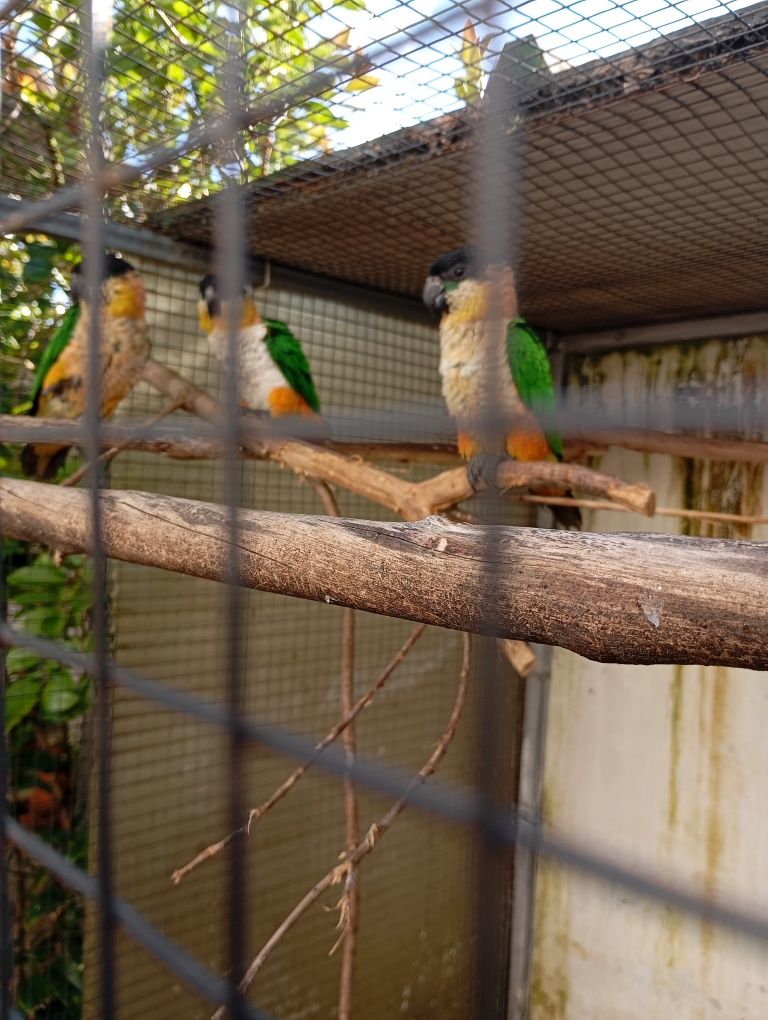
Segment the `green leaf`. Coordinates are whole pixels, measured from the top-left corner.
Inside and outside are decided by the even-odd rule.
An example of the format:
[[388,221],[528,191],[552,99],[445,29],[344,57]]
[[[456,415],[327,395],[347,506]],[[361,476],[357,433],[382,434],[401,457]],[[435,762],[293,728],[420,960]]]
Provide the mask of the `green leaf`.
[[350,80],[345,87],[348,92],[355,92],[365,91],[379,85],[380,81],[378,76],[370,73],[366,73],[358,76]]
[[24,648],[13,648],[6,654],[6,670],[11,675],[19,674],[40,667],[43,661],[40,656]]
[[53,911],[60,907],[62,903],[66,901],[67,895],[64,889],[60,886],[52,882],[47,884],[41,889],[35,890],[36,894],[34,898],[29,904],[24,916],[24,923],[26,927],[31,927]]
[[46,637],[60,637],[66,624],[66,615],[59,610],[44,606],[38,606],[28,611],[24,611],[20,614],[23,618],[25,627],[32,635]]
[[11,591],[16,587],[41,587],[45,588],[53,585],[57,586],[66,584],[67,580],[66,572],[61,568],[45,562],[38,562],[28,566],[22,567],[12,572],[8,577],[8,584]]
[[186,72],[182,66],[176,63],[171,63],[167,68],[167,74],[171,81],[175,82],[177,84],[182,85],[186,82],[187,76]]
[[80,702],[80,691],[68,672],[62,670],[56,672],[45,684],[40,699],[41,708],[45,717],[51,721],[60,721],[68,715]]
[[28,247],[28,260],[23,269],[23,279],[25,283],[36,284],[44,282],[50,278],[55,258],[57,253],[55,247],[32,242]]
[[83,965],[75,962],[68,957],[65,960],[65,966],[67,979],[72,986],[78,991],[82,991],[83,969]]
[[34,1016],[39,1008],[47,1003],[51,997],[50,982],[46,974],[31,974],[24,978],[20,984],[17,994],[17,1005],[27,1016]]
[[37,11],[32,14],[30,20],[34,24],[44,32],[50,32],[55,23],[52,17],[47,14]]
[[33,677],[27,676],[19,679],[7,686],[6,693],[5,716],[5,733],[10,732],[37,704],[40,692],[40,681]]

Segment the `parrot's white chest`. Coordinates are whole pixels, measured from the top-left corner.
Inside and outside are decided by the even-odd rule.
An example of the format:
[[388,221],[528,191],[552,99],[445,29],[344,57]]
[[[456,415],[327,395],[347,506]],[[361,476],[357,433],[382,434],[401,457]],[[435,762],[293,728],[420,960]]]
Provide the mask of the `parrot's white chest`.
[[[267,326],[263,322],[241,329],[238,336],[237,353],[237,367],[238,387],[241,404],[252,410],[261,411],[269,411],[269,395],[274,389],[288,385],[287,381],[269,353],[266,343]],[[226,365],[227,336],[224,330],[213,330],[208,336],[214,353],[222,363]]]
[[454,325],[449,314],[440,326],[440,370],[443,394],[450,414],[457,422],[467,424],[493,408],[506,420],[513,420],[526,411],[512,379],[507,359],[505,340],[493,345],[487,341],[484,322],[462,322]]

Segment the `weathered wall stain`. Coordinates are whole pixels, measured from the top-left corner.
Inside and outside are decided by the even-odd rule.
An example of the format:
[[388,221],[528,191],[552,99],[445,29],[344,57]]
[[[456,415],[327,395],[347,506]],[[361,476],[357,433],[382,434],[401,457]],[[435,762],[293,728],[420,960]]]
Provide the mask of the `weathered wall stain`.
[[[725,776],[724,742],[726,734],[729,678],[726,670],[715,666],[710,670],[702,670],[702,696],[708,687],[709,699],[709,725],[706,737],[709,762],[707,800],[707,815],[705,839],[705,857],[703,881],[704,891],[709,898],[717,893],[720,867],[725,849],[725,836],[727,825],[723,812],[723,791]],[[708,983],[714,937],[714,929],[710,922],[703,921],[701,941],[702,947],[701,976],[704,984]]]
[[531,1020],[564,1020],[568,1017],[569,986],[570,921],[567,883],[561,869],[557,865],[546,862],[540,865],[538,880],[537,913],[540,920],[535,931],[534,958],[537,962],[532,976],[530,1012]]
[[681,727],[683,704],[683,667],[675,664],[670,685],[670,732],[668,802],[667,819],[670,837],[677,824],[679,802],[679,781],[678,772],[680,760],[681,742]]

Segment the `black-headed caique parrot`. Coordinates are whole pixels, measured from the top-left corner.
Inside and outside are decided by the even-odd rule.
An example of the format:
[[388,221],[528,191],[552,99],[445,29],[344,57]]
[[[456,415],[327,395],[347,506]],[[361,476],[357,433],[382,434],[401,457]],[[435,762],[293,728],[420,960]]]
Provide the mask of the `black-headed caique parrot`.
[[[428,308],[440,318],[440,370],[443,394],[449,411],[458,428],[459,455],[470,461],[469,474],[474,487],[489,465],[494,469],[503,453],[519,461],[562,460],[563,450],[561,437],[554,431],[543,432],[531,410],[555,410],[555,390],[547,351],[537,334],[519,315],[514,275],[510,267],[493,267],[493,282],[472,248],[461,248],[440,256],[430,268],[423,289],[423,299]],[[486,328],[492,286],[496,288],[496,298],[506,328],[500,336],[498,350],[491,350]],[[503,449],[488,449],[482,425],[483,412],[494,406],[503,426]],[[550,507],[557,521],[567,527],[580,528],[581,517],[577,507]]]
[[[293,415],[320,416],[320,403],[307,359],[298,340],[284,322],[261,317],[253,299],[251,289],[246,287],[242,296],[237,347],[237,379],[241,405],[249,410],[277,417]],[[215,276],[208,275],[200,281],[199,320],[201,328],[207,335],[214,354],[225,364],[227,360],[227,313],[219,296]]]
[[[112,254],[105,254],[102,272],[101,338],[100,353],[101,393],[101,417],[107,417],[138,382],[149,354],[149,343],[145,319],[145,288],[140,275],[130,263]],[[71,280],[72,304],[42,355],[36,371],[30,414],[59,419],[77,419],[86,410],[90,312],[89,303],[84,293],[84,269],[81,263],[73,269]],[[29,444],[22,450],[21,463],[26,474],[41,480],[53,477],[64,463],[69,447],[58,444]]]

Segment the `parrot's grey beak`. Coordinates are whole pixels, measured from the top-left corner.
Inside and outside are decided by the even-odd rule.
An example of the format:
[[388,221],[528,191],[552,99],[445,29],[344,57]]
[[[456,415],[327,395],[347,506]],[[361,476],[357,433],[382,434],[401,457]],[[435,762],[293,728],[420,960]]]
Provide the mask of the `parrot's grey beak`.
[[443,315],[448,309],[446,295],[443,288],[443,280],[438,276],[428,276],[425,282],[422,293],[422,298],[428,309],[439,317]]
[[217,317],[219,312],[219,303],[215,288],[213,285],[209,285],[204,291],[203,298],[207,307],[209,315],[213,318]]

